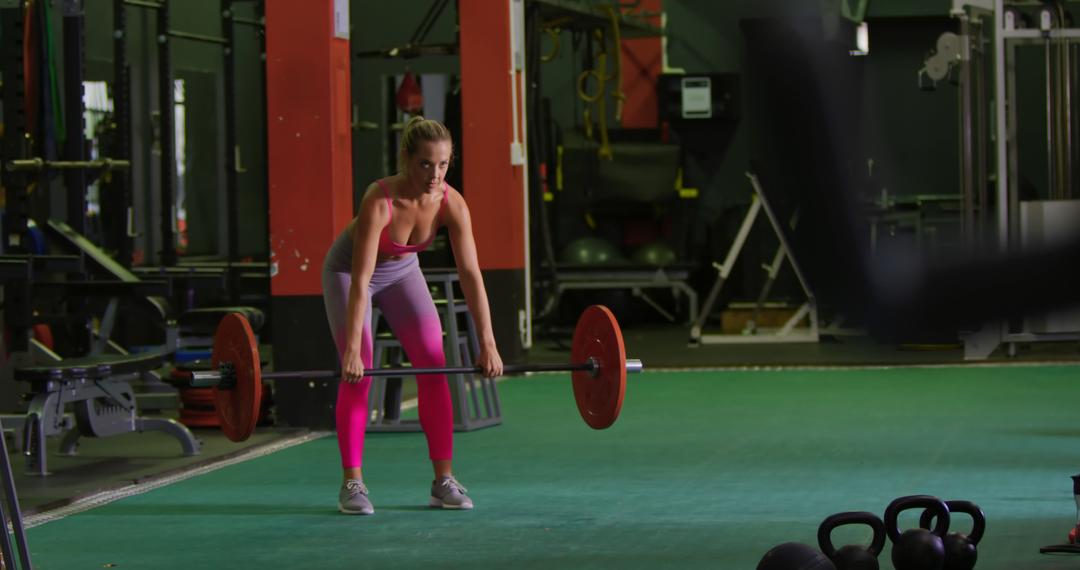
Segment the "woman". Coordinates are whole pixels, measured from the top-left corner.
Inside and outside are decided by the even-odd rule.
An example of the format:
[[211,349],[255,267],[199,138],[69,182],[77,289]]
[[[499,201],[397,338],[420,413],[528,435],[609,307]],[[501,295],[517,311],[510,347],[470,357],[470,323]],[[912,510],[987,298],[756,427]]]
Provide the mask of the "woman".
[[[338,509],[347,514],[370,514],[374,513],[362,475],[364,434],[367,422],[370,378],[364,377],[364,370],[372,366],[373,345],[370,318],[372,302],[378,305],[414,367],[445,367],[442,326],[416,255],[430,244],[440,226],[446,226],[454,252],[460,283],[479,336],[480,349],[476,364],[488,378],[501,375],[503,367],[492,332],[490,312],[480,270],[467,205],[459,192],[444,183],[453,150],[450,133],[441,122],[413,117],[404,130],[399,151],[398,174],[376,181],[366,189],[357,215],[334,242],[326,256],[323,272],[324,299],[330,326],[343,366],[337,401],[336,420],[344,477]],[[420,422],[426,436],[434,473],[430,506],[449,509],[472,509],[473,503],[452,473],[453,409],[446,375],[417,375]]]

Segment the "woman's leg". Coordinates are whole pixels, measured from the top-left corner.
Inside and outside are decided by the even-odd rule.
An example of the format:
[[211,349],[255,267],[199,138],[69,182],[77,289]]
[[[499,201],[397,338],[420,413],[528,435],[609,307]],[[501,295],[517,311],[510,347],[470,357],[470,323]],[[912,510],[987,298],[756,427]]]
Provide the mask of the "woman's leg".
[[[425,279],[417,264],[393,284],[377,294],[376,301],[406,353],[412,365],[416,367],[444,367],[446,362],[443,346],[443,337],[441,320],[433,302]],[[452,474],[451,463],[453,451],[453,409],[446,374],[417,376],[418,398],[418,410],[421,424],[427,438],[430,458],[434,466],[436,478]]]
[[[335,412],[340,455],[346,479],[362,479],[362,460],[368,413],[368,396],[371,380],[367,376],[357,383],[340,382]],[[344,353],[346,338],[348,299],[352,276],[347,273],[323,272],[324,300],[328,319],[340,360]],[[373,344],[370,327],[371,306],[369,301],[363,330],[362,359],[365,369],[371,368]]]

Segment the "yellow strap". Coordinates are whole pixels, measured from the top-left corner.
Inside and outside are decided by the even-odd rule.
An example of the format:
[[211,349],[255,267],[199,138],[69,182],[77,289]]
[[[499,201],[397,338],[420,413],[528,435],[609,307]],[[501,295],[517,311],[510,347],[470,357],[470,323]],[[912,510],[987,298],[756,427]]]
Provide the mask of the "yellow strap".
[[557,145],[556,150],[557,159],[556,162],[556,189],[561,192],[564,188],[563,179],[563,165],[564,147],[561,145]]

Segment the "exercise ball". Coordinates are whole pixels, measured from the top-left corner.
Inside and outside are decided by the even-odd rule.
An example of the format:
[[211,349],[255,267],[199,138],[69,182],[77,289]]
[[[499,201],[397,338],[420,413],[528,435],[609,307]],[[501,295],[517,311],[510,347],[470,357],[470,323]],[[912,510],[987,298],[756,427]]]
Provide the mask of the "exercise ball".
[[676,261],[677,257],[675,251],[665,243],[661,241],[657,241],[645,245],[636,250],[633,256],[633,261],[639,265],[644,265],[652,267],[664,267],[670,265]]
[[584,237],[571,242],[564,248],[560,257],[560,262],[569,265],[608,265],[624,261],[622,254],[611,242],[595,237]]

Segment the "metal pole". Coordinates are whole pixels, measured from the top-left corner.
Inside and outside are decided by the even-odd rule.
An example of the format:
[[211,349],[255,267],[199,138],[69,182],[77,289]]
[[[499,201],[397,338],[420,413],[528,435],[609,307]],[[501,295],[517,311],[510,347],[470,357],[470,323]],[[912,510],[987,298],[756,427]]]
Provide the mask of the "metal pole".
[[[262,73],[260,80],[261,85],[259,91],[261,100],[264,129],[268,122],[267,111],[268,107],[267,98],[267,75],[266,68],[267,62],[266,29],[264,25],[259,31],[259,50]],[[269,204],[268,190],[270,185],[269,164],[269,136],[264,132],[260,138],[262,143],[261,168],[263,185],[265,203]],[[255,3],[255,12],[256,18],[265,24],[266,13],[264,1],[260,0]],[[266,206],[263,210],[265,235],[269,236],[270,220],[270,208]],[[266,298],[271,298],[270,278],[262,281],[265,285],[264,294]],[[267,268],[268,276],[270,266],[268,251],[267,256]],[[264,245],[269,249],[269,238],[265,238]]]
[[[1073,182],[1073,166],[1071,161],[1073,153],[1073,132],[1072,93],[1071,54],[1072,46],[1068,39],[1060,39],[1059,44],[1059,75],[1058,79],[1060,87],[1059,119],[1060,137],[1059,157],[1061,188],[1061,199],[1071,198]],[[1060,25],[1064,28],[1067,24],[1063,5],[1058,4],[1057,8]]]
[[[0,155],[7,158],[27,157],[30,141],[26,136],[30,126],[26,111],[26,83],[22,37],[25,14],[25,7],[22,1],[0,4],[0,73],[4,79],[0,84],[4,114],[4,126],[0,148]],[[6,206],[3,211],[2,234],[0,241],[0,254],[24,253],[28,250],[25,239],[29,215],[28,177],[23,174],[0,170],[0,180],[6,189]],[[4,287],[4,301],[3,320],[5,327],[13,333],[7,345],[14,352],[27,350],[32,305],[30,301],[29,280],[22,283],[11,283]]]
[[978,32],[975,64],[975,102],[976,130],[977,134],[976,143],[976,196],[975,205],[978,211],[976,232],[979,246],[986,237],[989,205],[988,188],[988,162],[989,118],[987,109],[990,96],[987,91],[986,64],[987,60],[985,43],[986,15],[982,14],[978,21]]
[[1055,102],[1054,76],[1052,60],[1051,40],[1048,36],[1045,42],[1045,69],[1046,79],[1045,83],[1046,95],[1046,125],[1047,147],[1047,190],[1049,199],[1057,198],[1056,155],[1057,150],[1056,139]]
[[[84,51],[85,45],[83,0],[64,0],[63,5],[63,57],[65,133],[63,160],[53,162],[61,164],[80,164],[86,162],[86,148],[84,110]],[[64,171],[67,217],[68,226],[79,235],[87,235],[87,176],[84,168],[69,168]],[[77,314],[84,313],[89,305],[85,298],[68,298],[67,310]],[[92,344],[92,329],[88,321],[83,336]],[[48,160],[38,162],[48,164]]]
[[[113,45],[114,71],[113,97],[114,103],[114,117],[117,132],[115,144],[110,153],[120,160],[129,161],[131,157],[131,141],[132,137],[131,112],[130,74],[127,47],[127,12],[124,0],[114,0],[114,41]],[[124,208],[123,232],[115,232],[118,261],[126,268],[132,264],[133,240],[135,236],[133,198],[130,172],[125,172],[113,177],[114,190],[120,195],[113,203]]]
[[232,0],[221,0],[222,32],[228,43],[223,51],[224,61],[224,83],[225,161],[227,228],[227,270],[226,277],[228,294],[231,302],[235,304],[239,298],[237,274],[232,270],[232,263],[239,260],[239,188],[236,156],[238,151],[236,121],[235,35],[233,5]]
[[[84,51],[85,45],[83,0],[65,0],[63,6],[64,66],[65,99],[64,103],[65,119],[65,130],[64,161],[83,162],[86,158],[84,110]],[[67,216],[69,226],[82,235],[86,235],[87,185],[86,173],[80,169],[72,169],[66,173],[64,177],[67,190]]]
[[1076,175],[1074,166],[1080,158],[1076,137],[1078,125],[1072,102],[1077,88],[1080,87],[1077,83],[1078,76],[1077,63],[1080,58],[1080,51],[1076,45],[1069,44],[1069,59],[1068,78],[1069,88],[1067,108],[1069,115],[1069,126],[1068,141],[1070,152],[1068,160],[1070,185],[1067,189],[1067,199],[1072,199],[1077,196],[1080,177]]
[[[364,371],[364,377],[407,376],[437,374],[475,374],[483,371],[480,367],[460,367],[398,368],[378,368]],[[527,372],[594,371],[597,367],[594,361],[589,363],[579,364],[549,364],[527,365],[510,365],[504,366],[504,373],[509,374]],[[340,371],[284,371],[266,373],[261,376],[265,379],[276,380],[298,380],[322,378],[338,378],[342,375]]]
[[973,94],[972,75],[972,27],[967,11],[960,18],[961,55],[960,70],[960,104],[961,178],[963,207],[962,214],[962,231],[964,247],[969,249],[974,243],[975,212],[974,163],[974,134],[972,100]]
[[999,251],[1008,252],[1009,228],[1008,156],[1009,134],[1006,109],[1009,102],[1006,99],[1006,50],[1004,32],[1005,28],[1004,21],[1005,14],[1004,0],[995,0],[994,20],[995,24],[994,40],[995,44],[995,76],[997,167],[997,204]]
[[1016,63],[1017,45],[1011,42],[1006,45],[1005,72],[1005,94],[1003,98],[1007,112],[1006,132],[1008,133],[1007,146],[1007,169],[1008,175],[1005,181],[1007,189],[1006,198],[1007,202],[1005,207],[1007,226],[1007,238],[1004,246],[1007,251],[1013,251],[1018,247],[1019,239],[1019,146],[1018,142],[1019,124],[1019,115],[1017,89]]
[[161,265],[168,267],[176,264],[176,241],[175,237],[176,211],[175,179],[176,175],[175,124],[174,84],[171,63],[171,53],[169,37],[169,0],[162,0],[160,8],[157,13],[158,68],[161,163],[161,217],[160,221],[161,237]]
[[[26,92],[22,38],[25,13],[22,1],[13,4],[7,3],[0,8],[0,70],[4,79],[2,83],[2,100],[4,112],[4,128],[1,149],[3,157],[12,158],[26,156],[28,139],[23,137],[30,128],[26,111]],[[28,181],[25,176],[3,172],[2,182],[6,190],[6,205],[4,209],[2,226],[3,234],[0,249],[3,253],[20,253],[28,251],[25,242],[29,210]],[[13,325],[11,318],[16,312],[5,311],[5,323]]]

